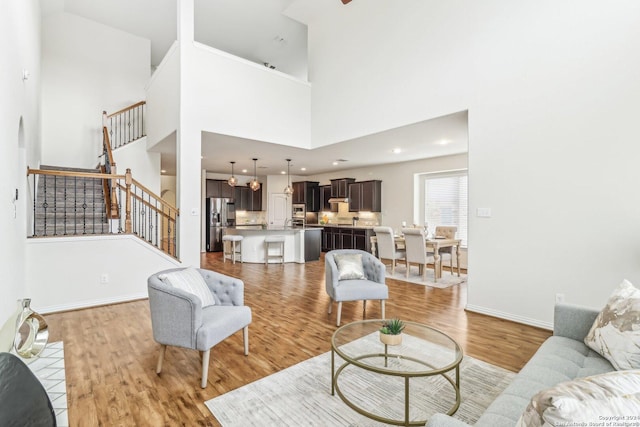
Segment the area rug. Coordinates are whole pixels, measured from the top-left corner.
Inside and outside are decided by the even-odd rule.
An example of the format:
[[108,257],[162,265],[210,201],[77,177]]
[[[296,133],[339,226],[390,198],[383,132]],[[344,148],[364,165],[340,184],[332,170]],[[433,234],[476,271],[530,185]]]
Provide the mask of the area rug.
[[434,280],[434,269],[427,269],[426,280],[423,280],[422,275],[418,275],[418,268],[414,266],[410,269],[410,273],[408,279],[406,276],[406,267],[401,264],[395,266],[394,274],[391,274],[391,267],[387,265],[386,272],[386,277],[396,280],[409,282],[411,283],[438,288],[446,288],[466,282],[467,277],[464,273],[458,276],[454,268],[454,273],[452,274],[448,271],[442,271],[442,277],[435,281]]
[[[387,425],[365,417],[348,407],[337,394],[332,396],[330,392],[331,376],[330,359],[332,353],[327,352],[247,385],[205,402],[206,405],[222,426],[229,427],[255,425],[300,426],[382,426]],[[512,380],[515,374],[496,366],[465,356],[460,366],[461,384],[461,406],[453,416],[472,425],[490,404]],[[360,406],[390,418],[403,418],[404,379],[375,374],[363,382],[363,369],[347,366],[339,378],[340,389],[350,398],[357,398]],[[455,394],[450,384],[440,376],[426,378],[412,378],[410,384],[411,405],[410,420],[427,420],[434,412],[446,412],[455,400]],[[336,355],[336,368],[342,364],[342,359]]]

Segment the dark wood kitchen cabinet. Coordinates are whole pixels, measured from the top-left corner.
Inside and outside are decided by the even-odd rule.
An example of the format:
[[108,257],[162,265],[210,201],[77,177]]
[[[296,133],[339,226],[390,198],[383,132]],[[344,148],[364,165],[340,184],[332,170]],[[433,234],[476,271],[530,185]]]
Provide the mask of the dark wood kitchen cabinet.
[[354,229],[353,234],[353,243],[354,249],[359,249],[364,251],[371,252],[371,238],[374,233],[372,229]]
[[340,179],[334,179],[330,180],[331,182],[331,197],[338,198],[344,198],[348,197],[348,188],[349,184],[354,183],[356,179],[350,178],[342,178]]
[[206,198],[235,198],[234,187],[229,186],[227,180],[222,180],[206,179]]
[[206,179],[206,197],[208,198],[217,197],[221,197],[220,195],[221,191],[220,182],[219,180]]
[[349,191],[348,195],[349,201],[349,212],[357,212],[361,210],[362,200],[362,183],[353,183],[349,185]]
[[360,228],[346,227],[324,227],[322,234],[322,249],[324,252],[337,249],[358,249],[371,252],[371,248],[370,239],[373,234],[373,230],[369,228]]
[[236,211],[248,211],[250,206],[250,194],[251,190],[247,187],[237,186],[234,189],[234,199],[235,207]]
[[322,234],[322,251],[328,251],[336,249],[340,249],[342,248],[340,240],[340,229],[336,227],[324,227]]
[[344,229],[340,229],[340,241],[341,249],[354,249],[353,236],[353,229],[349,229],[343,228]]
[[306,212],[317,212],[321,210],[320,199],[320,188],[318,182],[306,181],[299,182],[293,182],[292,185],[294,192],[292,196],[292,204],[305,204]]
[[247,186],[236,186],[234,189],[234,195],[235,207],[236,211],[262,211],[262,188],[254,192]]
[[320,202],[321,206],[320,207],[322,211],[333,212],[338,212],[338,204],[334,203],[334,204],[329,203],[329,199],[331,198],[331,185],[325,185],[319,187],[320,191]]
[[254,211],[261,211],[263,210],[262,205],[262,183],[257,191],[254,191],[249,188],[250,194],[250,205],[251,205],[249,210]]
[[349,184],[349,211],[352,212],[364,211],[375,212],[381,212],[381,185],[382,181],[378,180],[372,180]]
[[227,181],[222,181],[220,182],[221,192],[221,196],[219,197],[226,198],[233,198],[234,196],[234,191],[235,187],[230,186]]

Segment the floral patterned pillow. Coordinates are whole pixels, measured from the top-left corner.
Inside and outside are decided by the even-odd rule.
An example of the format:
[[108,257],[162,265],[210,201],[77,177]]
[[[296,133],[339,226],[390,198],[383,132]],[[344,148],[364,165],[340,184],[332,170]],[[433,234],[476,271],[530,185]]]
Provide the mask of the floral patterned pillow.
[[640,368],[640,291],[625,279],[613,293],[610,297],[606,305],[597,317],[590,331],[584,340],[586,345],[603,356],[618,370]]
[[607,426],[622,425],[627,422],[637,423],[640,412],[640,370],[626,370],[607,373],[560,383],[550,389],[544,390],[534,395],[518,422],[516,427],[539,427],[597,425]]

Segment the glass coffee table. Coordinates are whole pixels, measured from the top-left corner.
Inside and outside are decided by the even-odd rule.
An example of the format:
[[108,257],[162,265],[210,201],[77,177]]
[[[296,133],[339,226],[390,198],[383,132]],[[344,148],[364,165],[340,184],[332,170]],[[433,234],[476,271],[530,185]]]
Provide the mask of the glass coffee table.
[[[374,420],[395,425],[415,426],[426,424],[426,419],[410,420],[411,406],[416,402],[410,401],[410,379],[440,376],[448,382],[448,393],[436,393],[435,400],[440,408],[443,404],[445,409],[437,412],[445,412],[450,415],[456,412],[460,404],[460,374],[459,367],[463,357],[463,351],[454,340],[442,332],[421,323],[406,321],[401,344],[392,346],[383,344],[378,337],[383,319],[352,322],[341,327],[334,332],[331,342],[331,395],[337,394],[347,405],[359,413]],[[386,417],[363,408],[362,402],[348,394],[361,396],[366,393],[365,399],[378,409],[389,403],[385,398],[385,393],[394,393],[392,385],[386,385],[385,381],[401,381],[405,384],[399,386],[404,392],[404,419]],[[345,374],[347,368],[350,384],[343,384],[344,388],[349,388],[349,394],[342,390],[338,379]],[[336,354],[344,361],[340,366],[336,366]],[[454,370],[455,379],[450,375]],[[383,402],[377,403],[376,397]],[[452,402],[440,402],[446,399]],[[400,414],[402,408],[397,408]]]

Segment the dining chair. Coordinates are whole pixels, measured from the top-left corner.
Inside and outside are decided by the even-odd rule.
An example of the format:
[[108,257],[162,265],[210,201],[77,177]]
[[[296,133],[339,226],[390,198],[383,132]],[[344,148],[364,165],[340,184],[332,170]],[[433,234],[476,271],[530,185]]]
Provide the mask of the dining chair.
[[[435,237],[438,238],[451,239],[455,239],[457,231],[457,227],[453,226],[436,226],[435,231]],[[444,248],[440,248],[439,252],[441,264],[444,259],[448,258],[450,265],[450,273],[453,274],[453,247],[448,247]]]
[[433,256],[433,252],[428,252],[426,246],[426,238],[424,230],[419,228],[403,228],[402,231],[405,239],[406,257],[407,270],[406,271],[406,276],[408,279],[411,265],[417,265],[423,281],[426,280],[427,263],[434,263],[434,276],[435,274],[435,261]]
[[392,268],[390,273],[394,274],[395,270],[396,262],[398,260],[406,259],[406,251],[403,249],[397,249],[396,247],[393,229],[387,226],[376,226],[373,230],[376,235],[378,251],[377,249],[378,258],[384,263],[385,259],[391,261]]

